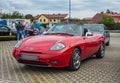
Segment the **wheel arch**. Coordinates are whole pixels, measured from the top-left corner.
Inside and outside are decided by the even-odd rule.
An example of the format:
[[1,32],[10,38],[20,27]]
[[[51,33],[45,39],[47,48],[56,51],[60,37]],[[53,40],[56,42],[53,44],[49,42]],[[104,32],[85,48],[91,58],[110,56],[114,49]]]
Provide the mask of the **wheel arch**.
[[[73,68],[73,64],[71,63],[72,57],[73,56],[72,54],[69,62],[69,66],[68,69],[72,71],[78,70],[80,67],[79,65],[79,68],[75,69]],[[79,46],[75,46],[74,48],[73,46],[73,53],[75,48],[76,49],[77,48],[80,52],[80,57],[81,55],[81,48]],[[80,63],[81,65],[81,62]]]
[[[77,48],[80,50],[80,54],[83,54],[81,52],[81,48],[78,46],[74,46],[72,51],[72,53],[74,49]],[[70,58],[72,55],[71,53],[71,55]],[[70,59],[69,60],[70,62]]]
[[105,37],[100,38],[101,42],[99,43],[104,43],[105,45]]
[[81,52],[81,48],[79,46],[75,46],[74,49],[77,48],[80,50],[80,54]]

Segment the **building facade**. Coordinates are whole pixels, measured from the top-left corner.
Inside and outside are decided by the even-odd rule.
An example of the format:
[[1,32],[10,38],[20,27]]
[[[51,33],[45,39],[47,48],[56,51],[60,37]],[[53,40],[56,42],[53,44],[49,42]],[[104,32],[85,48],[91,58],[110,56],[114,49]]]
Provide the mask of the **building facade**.
[[101,19],[102,21],[103,16],[109,16],[113,18],[115,22],[116,23],[120,23],[120,14],[114,13],[106,13],[100,12],[102,13],[97,13],[92,19],[92,23],[100,23]]
[[42,14],[37,16],[36,15],[35,20],[40,22],[44,24],[49,23],[60,23],[61,21],[62,20],[66,18],[68,14]]
[[120,14],[114,13],[109,13],[105,15],[110,16],[113,18],[116,23],[120,23]]
[[87,23],[92,24],[92,18],[84,18],[83,21],[84,19]]

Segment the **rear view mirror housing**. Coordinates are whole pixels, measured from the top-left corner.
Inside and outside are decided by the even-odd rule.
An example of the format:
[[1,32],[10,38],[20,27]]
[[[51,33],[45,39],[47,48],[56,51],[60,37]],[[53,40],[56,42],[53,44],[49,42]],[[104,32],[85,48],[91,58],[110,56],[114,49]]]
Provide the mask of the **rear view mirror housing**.
[[86,36],[93,36],[93,33],[91,32],[86,32]]

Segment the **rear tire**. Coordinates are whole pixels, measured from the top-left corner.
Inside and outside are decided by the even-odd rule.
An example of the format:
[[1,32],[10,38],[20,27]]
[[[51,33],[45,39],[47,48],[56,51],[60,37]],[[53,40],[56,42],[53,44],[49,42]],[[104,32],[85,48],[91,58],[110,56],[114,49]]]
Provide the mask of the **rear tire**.
[[97,53],[96,54],[96,58],[103,58],[105,53],[105,44],[103,43],[101,43],[100,47]]
[[69,70],[74,71],[79,69],[81,64],[81,58],[80,54],[81,56],[80,51],[78,48],[75,48],[73,51],[70,61],[69,66]]

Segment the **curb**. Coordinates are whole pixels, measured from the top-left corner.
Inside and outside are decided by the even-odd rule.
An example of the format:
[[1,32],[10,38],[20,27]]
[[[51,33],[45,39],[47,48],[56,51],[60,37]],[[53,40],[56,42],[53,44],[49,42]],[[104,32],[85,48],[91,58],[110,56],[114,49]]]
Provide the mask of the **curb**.
[[110,33],[110,36],[113,37],[120,37],[120,33]]

